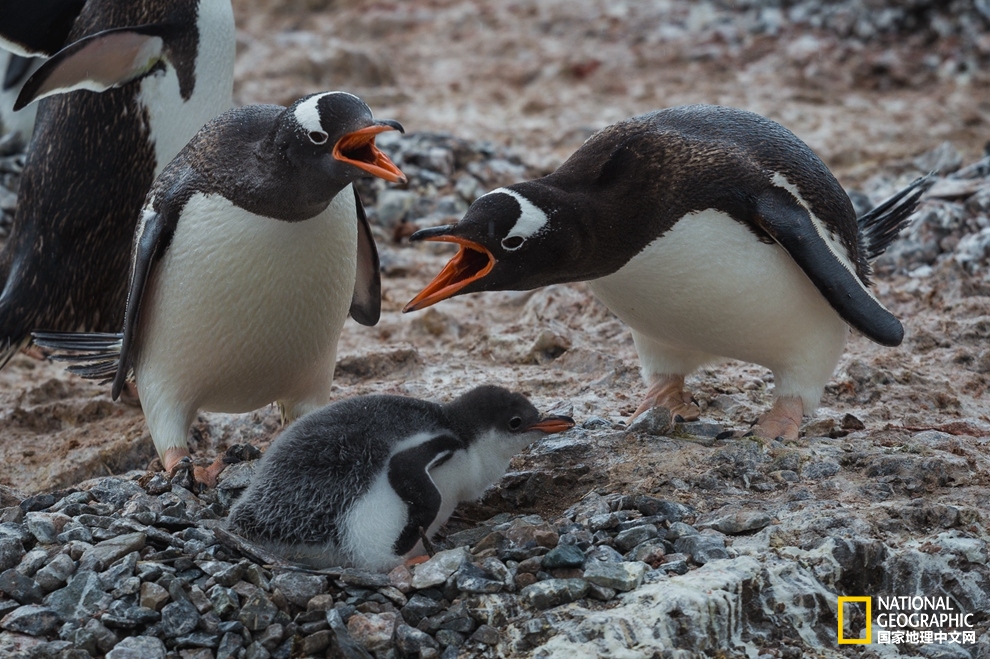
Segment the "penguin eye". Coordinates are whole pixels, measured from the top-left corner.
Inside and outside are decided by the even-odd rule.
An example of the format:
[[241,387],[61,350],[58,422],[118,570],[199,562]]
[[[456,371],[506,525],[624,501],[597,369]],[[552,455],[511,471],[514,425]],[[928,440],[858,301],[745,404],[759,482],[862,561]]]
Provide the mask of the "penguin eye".
[[518,430],[522,426],[523,420],[518,416],[512,418],[509,422],[509,428],[512,430]]
[[521,247],[525,240],[522,236],[509,236],[500,241],[503,248],[509,251],[513,251]]
[[320,131],[313,131],[308,134],[309,139],[315,144],[320,145],[327,143],[328,138],[328,134],[324,132]]

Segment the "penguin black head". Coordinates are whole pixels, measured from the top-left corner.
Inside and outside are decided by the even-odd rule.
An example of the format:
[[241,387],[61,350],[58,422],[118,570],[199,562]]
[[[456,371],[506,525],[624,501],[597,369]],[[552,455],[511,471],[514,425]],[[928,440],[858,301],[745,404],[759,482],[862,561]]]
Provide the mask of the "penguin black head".
[[294,165],[305,171],[319,171],[333,181],[340,182],[342,187],[366,173],[394,182],[405,183],[406,177],[375,144],[375,135],[390,130],[405,131],[398,122],[390,120],[375,120],[368,106],[360,98],[345,92],[321,92],[301,98],[286,109],[278,125],[275,140],[276,145]]
[[538,433],[546,434],[564,431],[574,426],[573,420],[567,416],[543,415],[521,394],[511,392],[498,386],[486,385],[473,389],[444,406],[449,419],[469,446],[475,442],[491,440],[512,445],[510,455],[539,438]]
[[447,298],[471,292],[498,290],[524,290],[575,279],[573,270],[581,255],[593,247],[595,241],[581,228],[590,225],[583,217],[590,211],[562,190],[537,180],[497,189],[477,199],[457,224],[425,229],[416,232],[409,239],[456,243],[461,249],[430,284],[405,306],[404,312],[419,310]]

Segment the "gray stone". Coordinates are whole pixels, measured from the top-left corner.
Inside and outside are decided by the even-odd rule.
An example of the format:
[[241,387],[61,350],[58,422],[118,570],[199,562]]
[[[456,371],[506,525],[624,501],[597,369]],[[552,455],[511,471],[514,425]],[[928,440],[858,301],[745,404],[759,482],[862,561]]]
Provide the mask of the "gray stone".
[[217,635],[205,632],[193,632],[193,633],[175,638],[175,646],[180,649],[187,648],[217,648],[219,644],[220,639]]
[[[271,582],[271,587],[280,591],[288,601],[297,606],[304,608],[312,597],[328,591],[327,577],[292,571],[287,571],[275,575]],[[382,585],[387,585],[387,579],[386,575],[380,575],[386,580]]]
[[35,573],[35,579],[43,591],[49,592],[55,590],[64,586],[76,570],[76,564],[68,555],[59,553],[48,564]]
[[90,617],[108,606],[112,598],[104,590],[101,581],[96,573],[88,570],[80,570],[70,579],[67,586],[48,594],[45,599],[45,604],[57,612],[61,620],[65,621],[81,619]]
[[804,465],[801,471],[801,475],[805,478],[812,480],[819,480],[833,476],[839,472],[841,468],[837,462],[830,460],[821,460],[819,461],[810,461]]
[[79,562],[79,569],[101,571],[105,569],[129,553],[139,551],[144,548],[147,536],[141,532],[137,532],[122,535],[100,542],[84,552]]
[[660,516],[671,522],[678,522],[682,520],[686,517],[694,514],[694,510],[690,507],[680,503],[668,501],[645,495],[642,495],[635,498],[635,504],[640,513],[646,516]]
[[238,651],[243,646],[243,638],[241,634],[232,632],[226,632],[221,639],[216,654],[216,659],[234,659]]
[[415,567],[411,584],[413,588],[421,590],[442,584],[460,568],[462,564],[472,558],[469,552],[464,546],[453,549],[439,552],[427,561]]
[[35,580],[21,574],[15,569],[9,569],[0,574],[0,591],[22,604],[40,604],[43,599],[43,592]]
[[702,565],[712,560],[724,558],[728,558],[728,554],[725,549],[724,537],[707,533],[684,536],[677,539],[674,544],[675,551],[690,555],[693,561]]
[[26,552],[20,539],[11,537],[0,537],[0,570],[4,571],[17,566]]
[[157,611],[146,607],[130,605],[123,600],[115,600],[104,614],[99,618],[108,628],[133,629],[158,622],[161,617]]
[[394,634],[395,647],[405,656],[417,657],[422,655],[424,649],[429,648],[435,650],[439,650],[439,644],[430,635],[423,632],[408,625],[399,623],[396,627]]
[[135,482],[112,477],[102,479],[93,487],[89,489],[89,494],[99,502],[109,504],[116,509],[123,507],[125,503],[135,495],[145,495],[144,490]]
[[489,646],[496,646],[500,637],[499,631],[495,628],[489,625],[480,625],[471,636],[469,640],[474,643],[478,643]]
[[160,585],[153,582],[143,582],[140,587],[139,594],[140,592],[139,602],[141,606],[157,611],[160,611],[168,601],[170,597],[168,591]]
[[33,577],[39,569],[49,562],[49,552],[44,549],[36,548],[26,553],[22,558],[16,568],[23,576]]
[[106,656],[106,659],[166,659],[166,648],[164,643],[158,638],[151,636],[134,636],[122,639]]
[[321,654],[330,646],[333,636],[333,631],[326,629],[311,634],[304,637],[301,642],[301,651],[303,656],[312,656]]
[[584,596],[588,588],[588,582],[584,579],[549,579],[526,586],[520,593],[521,602],[531,608],[542,610],[575,601]]
[[613,548],[607,545],[600,545],[590,548],[586,553],[586,563],[589,561],[612,562],[622,562],[624,559],[623,555]]
[[765,527],[772,521],[771,516],[765,512],[754,510],[731,510],[720,514],[714,519],[710,521],[707,525],[723,533],[732,535],[756,531]]
[[56,523],[55,515],[62,519],[60,520],[63,526],[69,518],[67,516],[56,513],[26,512],[24,523],[40,544],[50,544],[54,543],[60,530]]
[[213,609],[221,619],[226,620],[236,614],[239,609],[239,598],[237,594],[233,589],[224,587],[220,585],[216,585],[209,591],[208,595],[213,605]]
[[485,570],[469,562],[464,562],[454,575],[456,587],[463,592],[474,593],[493,593],[501,591],[505,584],[502,579],[498,579]]
[[585,557],[584,553],[577,545],[571,544],[560,544],[543,556],[541,565],[542,569],[547,570],[558,568],[568,568],[581,567],[585,561]]
[[354,568],[345,568],[340,574],[339,581],[347,585],[376,589],[388,586],[390,582],[387,574],[377,573]]
[[257,592],[245,602],[239,613],[238,618],[247,629],[253,632],[261,631],[268,627],[274,620],[278,612],[277,607],[261,592]]
[[699,532],[694,527],[682,522],[676,522],[671,524],[667,531],[666,540],[673,542],[682,537],[692,535],[697,535]]
[[64,530],[56,536],[55,541],[60,544],[67,544],[73,541],[77,541],[87,543],[93,543],[94,539],[92,533],[87,527],[76,524],[67,524]]
[[188,634],[198,625],[200,618],[199,612],[191,602],[185,601],[174,601],[164,606],[161,612],[162,631],[166,638],[174,638]]
[[646,434],[654,436],[664,436],[671,432],[674,428],[674,422],[668,409],[661,407],[654,407],[637,417],[628,427],[629,432]]
[[405,219],[410,210],[418,199],[418,195],[412,191],[387,188],[379,193],[378,200],[376,207],[379,223],[383,226],[390,229]]
[[401,614],[404,620],[411,626],[418,626],[422,619],[439,613],[443,608],[440,603],[421,594],[417,593],[408,599],[407,605],[402,607]]
[[7,614],[0,622],[0,627],[8,631],[23,633],[32,636],[46,636],[54,633],[60,625],[59,617],[56,612],[47,607],[36,605],[24,605]]
[[596,585],[624,592],[635,589],[641,585],[645,574],[650,568],[645,563],[637,562],[621,562],[617,563],[593,561],[589,561],[585,566],[584,575],[586,580]]
[[652,524],[647,524],[634,527],[620,532],[614,539],[615,547],[622,552],[626,552],[642,543],[657,537],[659,532],[656,526]]

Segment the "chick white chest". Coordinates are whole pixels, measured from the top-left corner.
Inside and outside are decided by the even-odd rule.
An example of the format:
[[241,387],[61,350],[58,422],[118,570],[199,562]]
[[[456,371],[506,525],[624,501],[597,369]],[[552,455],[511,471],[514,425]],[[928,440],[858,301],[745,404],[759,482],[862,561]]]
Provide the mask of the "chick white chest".
[[228,412],[247,412],[277,400],[307,398],[309,390],[329,391],[339,333],[348,311],[355,284],[357,224],[353,191],[348,185],[321,214],[302,222],[285,222],[255,215],[237,207],[220,195],[195,194],[185,205],[167,253],[154,268],[143,307],[135,368],[139,388],[167,391],[166,399],[180,398],[198,408]]

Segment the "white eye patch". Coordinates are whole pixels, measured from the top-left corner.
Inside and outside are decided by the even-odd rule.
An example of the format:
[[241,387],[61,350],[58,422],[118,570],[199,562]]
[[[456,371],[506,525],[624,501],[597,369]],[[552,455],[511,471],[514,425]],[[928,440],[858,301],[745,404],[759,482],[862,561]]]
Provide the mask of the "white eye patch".
[[520,214],[513,226],[501,242],[503,248],[508,251],[514,251],[522,246],[527,239],[541,231],[547,224],[549,219],[545,213],[524,196],[515,191],[504,188],[499,188],[484,195],[505,194],[516,200],[520,208]]

